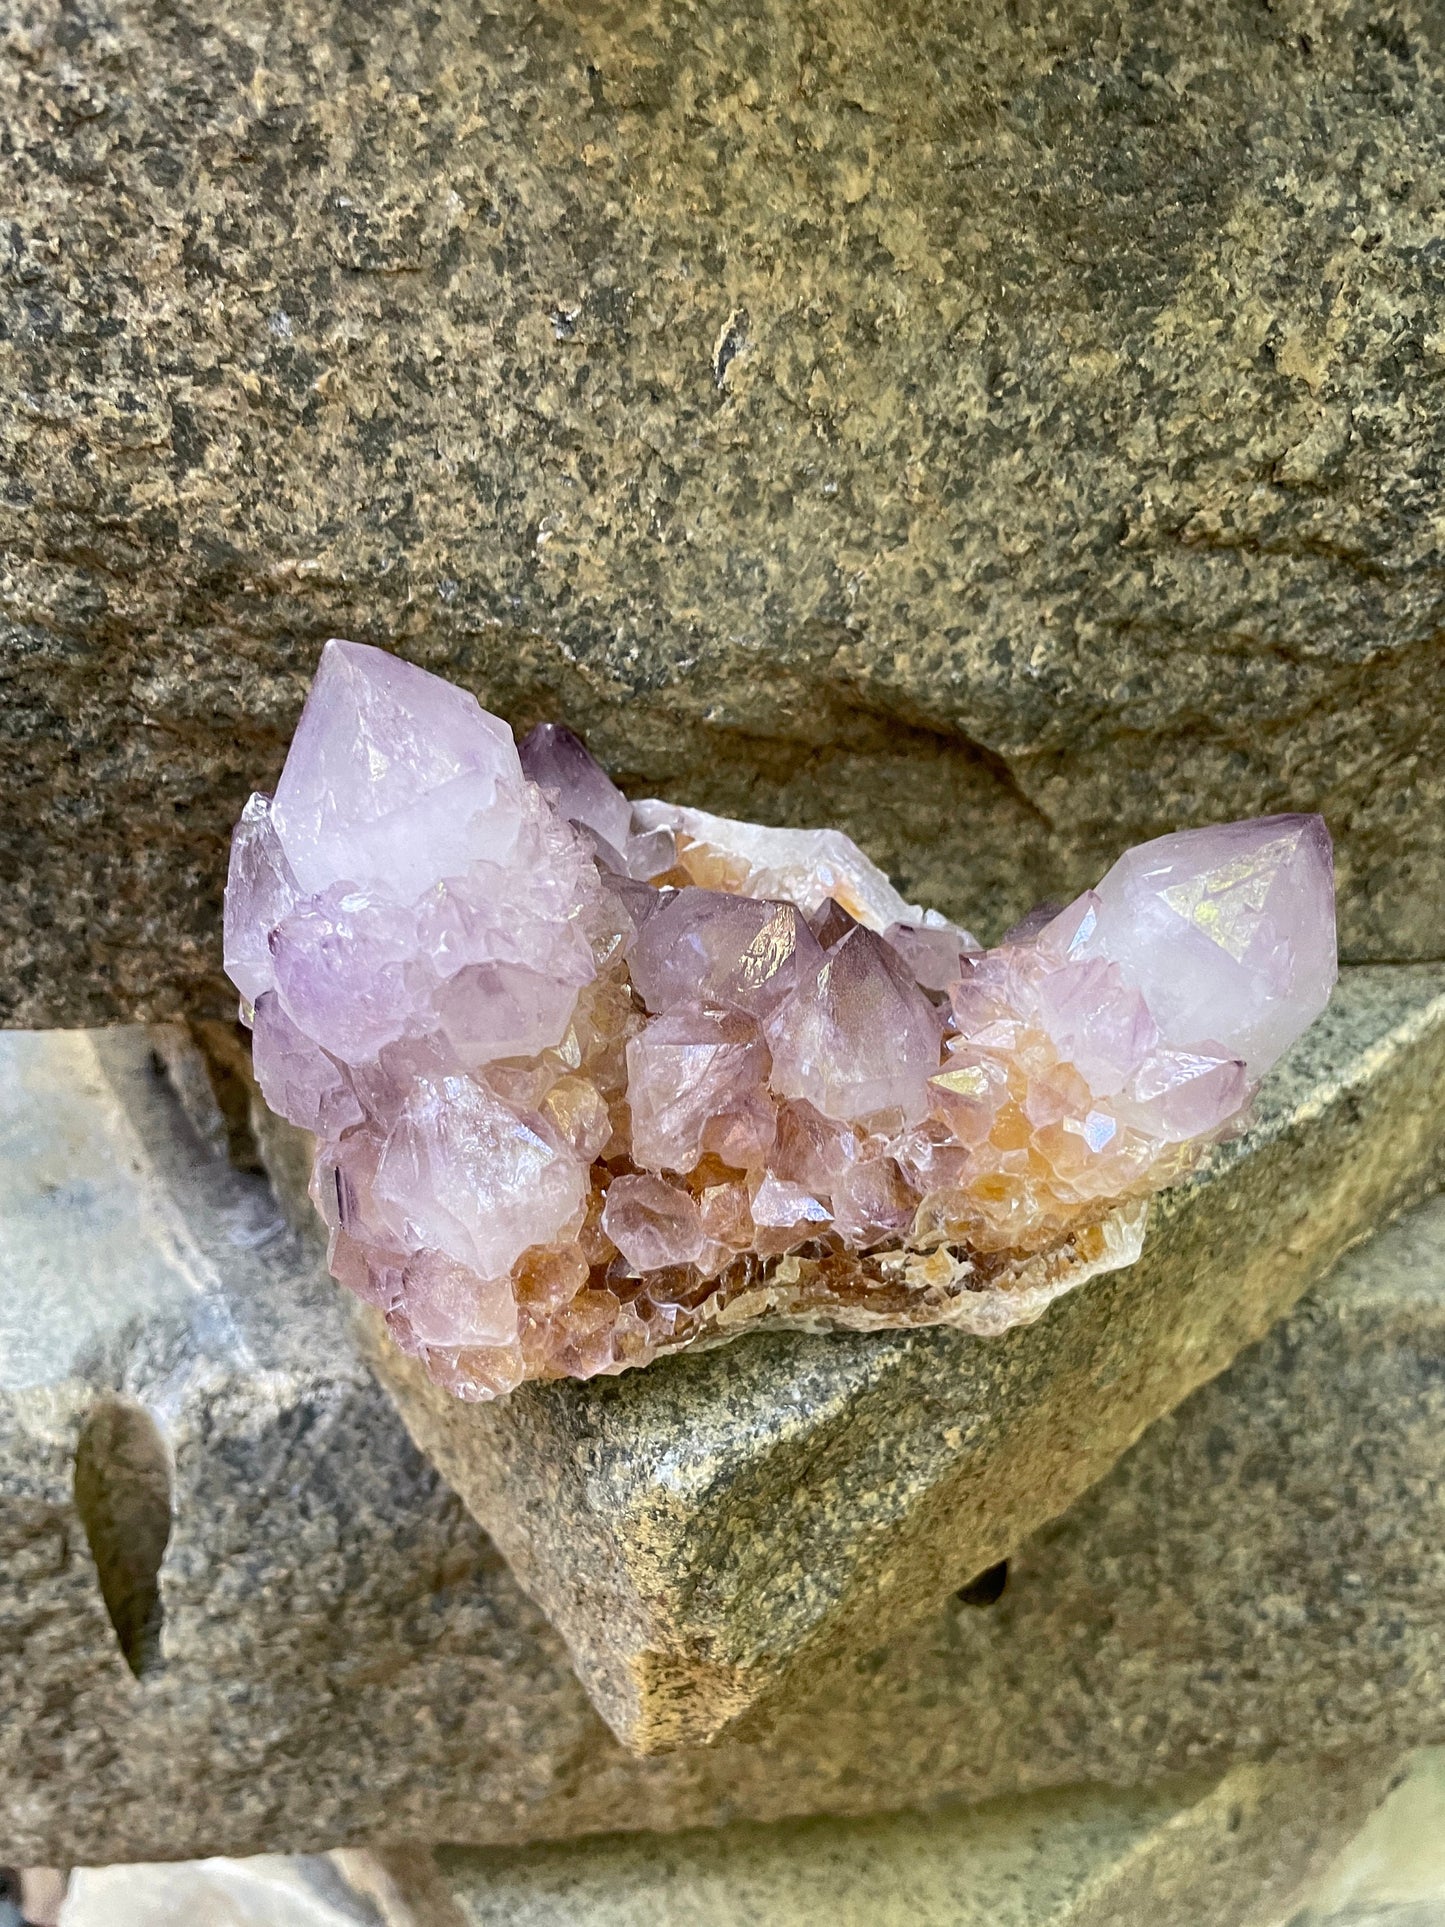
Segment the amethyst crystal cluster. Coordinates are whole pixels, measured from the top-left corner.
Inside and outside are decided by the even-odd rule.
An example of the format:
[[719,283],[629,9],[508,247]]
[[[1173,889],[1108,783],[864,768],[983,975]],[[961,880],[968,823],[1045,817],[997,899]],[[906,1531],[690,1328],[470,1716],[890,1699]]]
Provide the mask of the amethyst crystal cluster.
[[1325,1005],[1335,972],[1331,852],[1319,817],[1282,816],[1171,835],[1125,854],[1096,888],[987,951],[937,914],[908,905],[850,840],[837,832],[767,829],[657,802],[629,803],[569,731],[544,724],[521,744],[467,693],[375,648],[329,643],[274,797],[253,796],[235,833],[226,903],[225,961],[254,1032],[254,1068],[267,1103],[318,1138],[313,1196],[329,1225],[333,1274],[383,1314],[396,1341],[460,1396],[490,1398],[527,1379],[614,1372],[757,1323],[863,1328],[941,1322],[992,1332],[1037,1315],[1054,1294],[1137,1255],[1147,1195],[1181,1175],[1242,1110],[1261,1075]]

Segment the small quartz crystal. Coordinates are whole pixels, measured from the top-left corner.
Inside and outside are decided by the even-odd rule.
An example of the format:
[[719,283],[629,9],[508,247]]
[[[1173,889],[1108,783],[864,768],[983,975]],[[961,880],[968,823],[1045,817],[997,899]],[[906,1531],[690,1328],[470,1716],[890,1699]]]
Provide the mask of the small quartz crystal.
[[1073,904],[1034,915],[991,951],[935,912],[911,905],[841,832],[763,828],[656,801],[630,803],[569,729],[544,723],[521,744],[468,693],[376,648],[328,643],[274,797],[252,796],[235,831],[226,899],[224,959],[254,1033],[254,1072],[270,1106],[317,1137],[313,1195],[329,1227],[333,1274],[383,1315],[395,1340],[459,1397],[491,1398],[527,1380],[615,1372],[755,1326],[867,1329],[937,1323],[989,1334],[1036,1317],[1058,1293],[1138,1255],[1148,1196],[1184,1174],[1241,1116],[1260,1078],[1325,1006],[1336,972],[1331,844],[1319,816],[1289,815],[1179,832],[1129,851]]

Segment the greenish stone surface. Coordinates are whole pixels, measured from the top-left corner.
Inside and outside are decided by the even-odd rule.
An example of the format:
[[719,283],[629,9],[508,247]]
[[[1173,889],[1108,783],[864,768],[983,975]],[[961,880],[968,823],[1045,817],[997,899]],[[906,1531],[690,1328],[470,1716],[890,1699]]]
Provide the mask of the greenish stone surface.
[[368,1349],[417,1440],[489,1531],[562,1634],[599,1709],[625,1743],[643,1753],[708,1740],[732,1726],[755,1733],[838,1664],[899,1632],[1067,1507],[1151,1424],[1253,1341],[1384,1216],[1438,1183],[1445,1157],[1445,969],[1363,966],[1345,973],[1327,1012],[1264,1084],[1247,1131],[1211,1152],[1193,1178],[1157,1199],[1143,1255],[1135,1267],[1094,1280],[1058,1301],[1037,1324],[986,1340],[948,1332],[753,1338],[609,1379],[526,1387],[494,1405],[466,1405],[435,1387],[365,1313]]
[[664,1836],[632,1836],[505,1853],[443,1851],[437,1858],[442,1883],[467,1927],[669,1927],[683,1919],[700,1927],[1054,1927],[1275,1927],[1289,1901],[1385,1796],[1394,1764],[1367,1756],[1320,1765],[1237,1768],[1219,1778],[1167,1783],[1146,1791],[1073,1790],[976,1808],[859,1822],[820,1821]]
[[1091,881],[1124,844],[1189,821],[1320,807],[1339,840],[1343,942],[1354,959],[1436,958],[1445,903],[1440,495],[1445,353],[1439,190],[1445,120],[1441,18],[1431,6],[1126,0],[737,0],[379,4],[16,0],[0,80],[0,300],[0,670],[9,765],[1,983],[7,1020],[47,1025],[224,1006],[216,936],[226,833],[248,789],[274,779],[322,640],[335,632],[389,645],[463,681],[520,727],[548,714],[580,726],[628,788],[761,818],[848,827],[905,889],[994,934],[1037,899]]

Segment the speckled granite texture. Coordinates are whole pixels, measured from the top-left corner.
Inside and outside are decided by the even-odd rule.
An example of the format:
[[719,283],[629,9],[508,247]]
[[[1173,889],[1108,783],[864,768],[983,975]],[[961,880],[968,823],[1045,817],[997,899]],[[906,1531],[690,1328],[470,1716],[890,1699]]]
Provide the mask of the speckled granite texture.
[[[135,1034],[3,1039],[0,1241],[0,1861],[58,1865],[224,1852],[310,1851],[347,1841],[512,1843],[626,1826],[661,1829],[816,1812],[865,1813],[945,1796],[980,1799],[1092,1779],[1128,1784],[1274,1751],[1294,1759],[1392,1751],[1445,1736],[1436,1681],[1445,1662],[1445,1581],[1420,1522],[1445,1477],[1445,1204],[1426,1205],[1362,1248],[1253,1351],[1151,1428],[1105,1479],[1013,1554],[1003,1595],[988,1607],[949,1601],[911,1629],[888,1629],[815,1699],[785,1714],[768,1740],[635,1760],[610,1737],[569,1667],[564,1646],[456,1499],[417,1455],[387,1399],[349,1352],[337,1294],[283,1230],[266,1191],[205,1151]],[[76,1450],[117,1391],[152,1413],[172,1457],[173,1522],[159,1573],[160,1635],[139,1680],[128,1669],[103,1601],[75,1493]],[[98,1538],[147,1484],[112,1475],[87,1509]]]
[[1396,1775],[1393,1762],[1366,1754],[1340,1762],[1238,1767],[1227,1773],[1126,1792],[1081,1789],[985,1806],[861,1822],[820,1821],[664,1837],[632,1836],[511,1852],[442,1851],[439,1885],[470,1927],[668,1927],[680,1919],[706,1927],[1050,1927],[1277,1927],[1294,1896],[1382,1800]]
[[1041,896],[1072,892],[1130,843],[1181,823],[1319,807],[1338,840],[1345,954],[1375,960],[1439,956],[1445,883],[1439,498],[1445,357],[1437,186],[1445,143],[1440,16],[1424,5],[1066,0],[937,5],[765,0],[379,5],[18,0],[6,17],[0,366],[3,726],[12,772],[4,827],[4,1013],[12,1023],[102,1022],[216,1000],[223,836],[251,784],[274,774],[325,636],[388,643],[468,684],[519,727],[549,715],[578,725],[626,786],[748,816],[849,828],[905,889],[991,936]]

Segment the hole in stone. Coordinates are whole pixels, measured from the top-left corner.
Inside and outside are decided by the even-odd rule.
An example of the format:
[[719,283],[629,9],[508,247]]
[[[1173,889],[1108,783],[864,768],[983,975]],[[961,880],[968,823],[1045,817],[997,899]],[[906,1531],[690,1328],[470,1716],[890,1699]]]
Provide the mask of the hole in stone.
[[1005,1559],[986,1569],[957,1591],[956,1598],[961,1604],[977,1607],[985,1607],[996,1603],[1005,1590],[1008,1578],[1008,1561]]
[[157,1425],[143,1406],[117,1397],[97,1405],[89,1414],[78,1442],[74,1486],[75,1499],[98,1573],[103,1598],[125,1660],[139,1680],[159,1669],[163,1610],[158,1579],[172,1524],[172,1482],[169,1452]]

